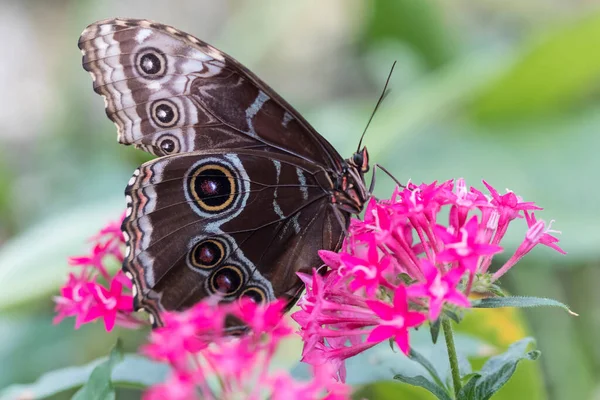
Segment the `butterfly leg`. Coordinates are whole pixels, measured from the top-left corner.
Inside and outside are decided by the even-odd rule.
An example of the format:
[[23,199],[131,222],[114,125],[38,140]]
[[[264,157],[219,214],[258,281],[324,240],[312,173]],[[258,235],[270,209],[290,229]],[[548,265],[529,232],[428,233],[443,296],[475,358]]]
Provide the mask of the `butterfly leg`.
[[373,166],[373,170],[371,183],[368,191],[369,195],[372,195],[375,185],[376,170],[379,168],[380,169],[390,177],[398,186],[402,188],[406,188],[405,185],[402,185],[397,178],[390,173],[387,169],[382,166],[378,164],[374,164]]
[[336,218],[344,234],[344,236],[348,236],[348,232],[346,226],[347,225],[343,222],[344,218],[341,212],[337,206],[338,205],[334,205],[333,207],[333,211]]

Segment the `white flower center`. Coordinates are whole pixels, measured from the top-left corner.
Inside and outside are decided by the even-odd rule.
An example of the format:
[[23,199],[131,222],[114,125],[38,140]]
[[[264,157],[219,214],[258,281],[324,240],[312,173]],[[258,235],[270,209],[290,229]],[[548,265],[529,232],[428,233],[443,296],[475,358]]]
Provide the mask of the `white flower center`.
[[441,276],[442,275],[438,274],[431,285],[429,290],[432,295],[437,299],[442,298],[446,295],[448,291],[448,287],[447,283],[442,281]]
[[112,309],[116,307],[117,303],[116,299],[114,298],[106,298],[100,289],[96,287],[96,291],[98,296],[101,300],[104,305],[105,305],[106,309]]
[[405,326],[405,318],[402,316],[397,316],[385,324],[386,325],[401,329],[402,328]]
[[353,268],[353,272],[360,271],[364,274],[366,278],[370,279],[374,279],[377,275],[376,267],[375,269],[374,266],[357,265]]
[[446,247],[454,249],[459,256],[466,256],[470,255],[471,252],[467,243],[468,241],[468,233],[466,229],[461,227],[460,232],[460,238],[461,238],[460,242],[452,243],[447,245]]

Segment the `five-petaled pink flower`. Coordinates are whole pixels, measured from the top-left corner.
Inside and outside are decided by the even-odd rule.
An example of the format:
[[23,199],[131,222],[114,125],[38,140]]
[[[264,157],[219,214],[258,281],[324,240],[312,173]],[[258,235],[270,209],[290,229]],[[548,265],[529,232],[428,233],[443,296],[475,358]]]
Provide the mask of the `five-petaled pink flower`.
[[529,214],[526,210],[525,212],[525,216],[528,228],[525,238],[511,258],[493,274],[492,278],[493,282],[497,280],[502,276],[537,245],[540,244],[547,246],[562,254],[567,254],[558,244],[559,239],[549,233],[561,233],[550,229],[550,226],[546,227],[546,224],[544,220],[537,220],[534,213]]
[[83,276],[77,276],[70,272],[67,282],[61,289],[61,295],[54,297],[56,315],[53,321],[54,325],[60,322],[67,317],[75,316],[75,329],[77,329],[83,324],[87,322],[87,318],[88,312],[94,300],[93,296],[89,293],[88,286],[89,281],[87,277]]
[[436,258],[438,261],[453,262],[457,262],[471,273],[476,273],[479,265],[480,256],[491,255],[501,252],[502,246],[494,245],[478,242],[479,223],[475,214],[466,224],[453,234],[446,227],[439,225],[436,226],[435,231],[438,236],[443,241],[445,246],[444,250],[438,253]]
[[97,283],[93,282],[87,283],[87,290],[95,300],[90,307],[85,318],[85,322],[89,322],[99,318],[103,318],[106,330],[111,331],[114,327],[117,316],[121,313],[127,314],[133,312],[133,296],[123,293],[123,282],[118,276],[123,273],[119,271],[111,280],[109,290]]
[[368,300],[367,304],[381,320],[380,324],[370,333],[367,339],[368,342],[380,342],[389,338],[393,337],[399,348],[407,355],[410,349],[408,328],[419,326],[426,320],[426,316],[416,311],[409,311],[407,294],[405,286],[398,286],[394,293],[393,306],[380,301]]
[[106,330],[111,331],[115,324],[132,329],[146,324],[133,315],[133,299],[131,293],[132,283],[119,269],[113,273],[109,270],[107,261],[116,259],[119,263],[123,261],[124,239],[120,230],[121,220],[110,223],[92,238],[93,246],[90,254],[84,256],[70,257],[68,261],[71,266],[77,267],[75,272],[69,274],[69,279],[61,290],[61,296],[54,297],[57,315],[54,320],[56,324],[66,317],[75,317],[75,327],[79,328],[82,324],[91,322],[99,319],[103,319]]
[[470,307],[470,303],[467,297],[461,291],[456,288],[466,270],[462,267],[454,268],[444,274],[430,262],[427,260],[421,260],[421,267],[424,273],[426,281],[421,283],[417,283],[407,287],[407,292],[410,297],[423,297],[428,299],[429,313],[429,319],[433,321],[437,320],[445,303],[451,303],[466,308]]
[[372,297],[383,281],[383,274],[391,263],[390,258],[385,256],[380,259],[378,248],[373,235],[369,235],[369,239],[366,242],[366,251],[362,251],[363,255],[359,257],[345,253],[340,254],[340,262],[345,266],[344,273],[352,277],[350,284],[350,290],[354,291],[364,287],[368,296]]

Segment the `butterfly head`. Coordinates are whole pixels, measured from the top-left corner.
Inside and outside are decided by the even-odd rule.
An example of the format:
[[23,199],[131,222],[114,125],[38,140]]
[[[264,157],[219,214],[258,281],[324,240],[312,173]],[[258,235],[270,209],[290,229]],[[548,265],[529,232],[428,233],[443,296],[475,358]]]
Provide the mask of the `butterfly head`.
[[369,156],[366,147],[363,147],[362,149],[353,154],[353,156],[347,160],[348,165],[354,168],[359,171],[362,176],[369,170]]
[[368,198],[368,192],[364,180],[364,175],[369,169],[368,151],[364,148],[353,154],[353,156],[346,160],[339,175],[335,183],[332,195],[332,202],[342,209],[353,214],[357,214],[361,212]]

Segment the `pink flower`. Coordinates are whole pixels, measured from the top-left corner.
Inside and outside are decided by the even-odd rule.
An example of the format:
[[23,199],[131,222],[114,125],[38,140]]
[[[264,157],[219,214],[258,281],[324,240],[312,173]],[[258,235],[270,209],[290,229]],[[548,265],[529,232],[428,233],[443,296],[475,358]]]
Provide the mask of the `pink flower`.
[[455,268],[444,274],[431,263],[427,260],[422,260],[421,267],[424,272],[426,281],[423,283],[418,283],[407,287],[407,292],[410,297],[424,297],[429,299],[429,319],[433,321],[437,320],[441,312],[444,303],[451,303],[464,308],[470,307],[470,303],[467,297],[461,292],[457,290],[457,286],[465,272],[463,268]]
[[378,318],[367,305],[364,296],[349,289],[346,279],[341,279],[332,271],[322,276],[314,270],[311,281],[304,274],[299,274],[307,286],[307,294],[299,303],[301,310],[293,314],[292,318],[297,321],[302,328],[300,332],[304,342],[303,360],[314,366],[334,362],[341,378],[344,368],[344,360],[374,345],[374,343],[364,343],[364,338],[378,322]]
[[93,282],[87,283],[87,291],[92,295],[95,300],[90,307],[85,318],[85,322],[89,322],[99,318],[103,318],[106,330],[110,332],[113,328],[118,314],[123,313],[127,314],[133,312],[133,296],[123,293],[123,285],[118,277],[122,272],[119,271],[116,276],[112,278],[109,290],[97,283]]
[[78,329],[83,323],[87,322],[87,317],[91,306],[95,300],[88,289],[88,284],[93,283],[83,276],[77,276],[71,273],[66,284],[61,289],[61,295],[54,298],[56,304],[55,309],[57,314],[53,320],[54,325],[60,322],[65,318],[75,316],[75,329]]
[[[168,312],[162,315],[166,325],[151,332],[150,343],[142,349],[149,357],[162,361],[168,361],[175,373],[168,382],[151,388],[146,395],[146,399],[181,399],[185,398],[220,399],[293,399],[304,400],[321,399],[331,393],[331,399],[348,400],[349,391],[345,386],[333,381],[330,375],[326,377],[316,372],[314,380],[296,381],[286,372],[270,372],[269,367],[275,350],[283,338],[293,333],[282,318],[282,312],[286,302],[278,301],[271,304],[258,304],[248,300],[237,301],[229,304],[218,303],[209,298],[180,313]],[[227,336],[228,324],[232,323],[232,315],[247,323],[247,330],[239,337]],[[220,385],[216,395],[214,388],[215,383]]]
[[480,243],[477,239],[479,224],[475,215],[455,234],[450,233],[445,227],[438,225],[435,230],[437,234],[445,244],[445,249],[436,255],[437,261],[457,262],[473,274],[477,272],[479,264],[480,257],[486,255],[492,255],[498,253],[503,249],[500,246]]
[[196,386],[193,376],[189,374],[176,371],[166,382],[153,386],[143,394],[143,400],[193,400],[201,398],[197,395]]
[[114,246],[112,242],[107,242],[103,243],[96,243],[90,255],[84,256],[70,257],[68,260],[69,265],[74,266],[80,266],[85,268],[90,267],[97,270],[105,278],[109,278],[110,276],[104,265],[104,260],[107,255],[111,254],[115,254]]
[[367,245],[366,255],[364,255],[360,258],[346,253],[341,254],[340,261],[346,267],[345,274],[353,278],[350,284],[350,290],[355,291],[364,287],[369,297],[373,296],[383,280],[383,272],[387,269],[390,264],[390,258],[384,257],[380,260],[378,249],[373,236],[371,234],[366,243]]
[[314,380],[307,382],[300,382],[296,381],[286,374],[279,374],[274,377],[272,384],[273,390],[270,400],[312,400],[316,399],[329,400],[345,400],[350,398],[350,388],[346,385],[331,379],[331,368],[327,365],[314,367]]
[[124,242],[120,229],[121,221],[116,221],[110,223],[92,238],[93,248],[90,255],[69,258],[69,264],[77,268],[76,273],[70,273],[68,281],[61,290],[61,296],[54,297],[57,315],[54,320],[56,324],[66,317],[75,316],[75,329],[86,323],[102,318],[108,331],[112,330],[115,324],[130,328],[136,328],[146,323],[139,320],[132,315],[133,309],[133,299],[131,293],[132,283],[120,270],[112,275],[106,265],[107,257],[113,257],[122,263]]
[[178,313],[166,313],[162,315],[164,326],[153,330],[150,335],[150,343],[143,347],[143,352],[154,359],[161,361],[167,361],[174,365],[185,364],[188,353],[194,353],[202,350],[217,337],[222,333],[223,326],[226,313],[224,308],[220,308],[206,302],[202,302],[188,310]]
[[489,191],[493,199],[492,204],[496,206],[500,215],[499,227],[500,225],[502,227],[515,218],[521,218],[520,211],[535,210],[541,210],[541,207],[536,206],[534,202],[522,202],[520,197],[508,189],[506,195],[501,195],[490,185],[484,180],[483,183]]
[[[256,364],[258,364],[261,353],[267,349],[257,345],[247,334],[240,338],[232,338],[229,340],[218,340],[218,345],[209,347],[202,350],[202,357],[208,360],[208,364],[218,367],[218,375],[222,380],[242,382],[252,369],[256,368]],[[269,340],[273,343],[278,343],[278,341]]]
[[[330,270],[310,275],[299,274],[306,287],[306,293],[298,303],[301,309],[292,316],[300,326],[299,333],[304,340],[303,361],[315,366],[329,365],[333,367],[338,378],[344,380],[344,360],[368,349],[381,340],[393,337],[404,353],[409,351],[409,331],[429,318],[432,322],[441,316],[444,305],[469,308],[468,295],[476,280],[478,290],[488,286],[534,246],[540,243],[562,252],[557,243],[558,239],[550,234],[543,222],[536,222],[533,213],[530,217],[527,210],[540,209],[534,203],[524,202],[513,192],[502,195],[484,181],[492,196],[490,200],[481,191],[466,185],[464,178],[445,182],[416,185],[410,182],[403,188],[396,188],[389,199],[376,200],[371,198],[366,206],[364,222],[353,218],[340,255],[329,251],[318,252]],[[509,223],[524,216],[530,228],[524,242],[513,257],[493,276],[487,272],[494,256],[503,249],[500,245]],[[444,209],[448,216],[447,223],[443,221]],[[463,284],[463,274],[467,278]]]
[[556,244],[560,240],[556,237],[548,233],[562,233],[559,231],[550,230],[550,226],[553,221],[549,224],[547,230],[544,220],[537,220],[533,211],[530,215],[526,210],[525,216],[529,229],[526,235],[526,240],[535,244],[542,244],[555,250],[562,254],[566,254],[566,252]]
[[287,336],[292,332],[288,325],[281,324],[281,317],[284,312],[287,303],[281,300],[277,300],[265,305],[261,305],[247,298],[240,299],[238,307],[235,308],[235,313],[241,320],[247,324],[249,328],[256,332],[268,332],[272,335],[279,337]]
[[368,306],[381,318],[381,322],[369,335],[367,342],[380,342],[394,336],[395,341],[400,349],[406,354],[410,351],[408,328],[415,327],[420,325],[426,320],[426,316],[418,312],[409,311],[406,290],[405,286],[398,286],[394,293],[393,306],[380,301],[367,301]]
[[557,245],[558,238],[549,233],[559,233],[561,232],[551,230],[549,225],[546,229],[546,223],[542,220],[537,220],[534,213],[529,214],[525,210],[525,217],[529,228],[522,243],[507,262],[493,274],[492,281],[496,281],[510,269],[522,258],[534,248],[538,244],[542,244],[555,250],[562,254],[567,254],[564,250]]

